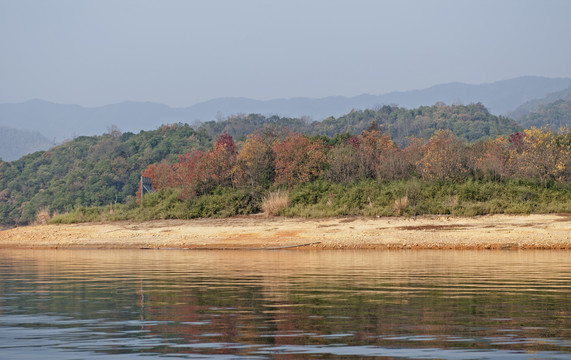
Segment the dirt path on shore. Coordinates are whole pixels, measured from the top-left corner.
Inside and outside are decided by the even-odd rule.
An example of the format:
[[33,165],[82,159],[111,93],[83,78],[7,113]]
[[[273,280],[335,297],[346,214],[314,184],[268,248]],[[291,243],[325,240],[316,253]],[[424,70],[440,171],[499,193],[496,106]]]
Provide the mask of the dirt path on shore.
[[168,249],[172,248],[195,249],[252,249],[290,247],[297,249],[409,249],[501,249],[524,248],[551,249],[571,249],[571,214],[552,214],[548,215],[497,215],[465,218],[441,216],[409,218],[367,218],[355,217],[312,219],[286,218],[264,218],[259,216],[237,217],[223,219],[161,220],[138,223],[126,222],[93,223],[66,225],[43,225],[23,227],[0,231],[0,248],[131,248]]

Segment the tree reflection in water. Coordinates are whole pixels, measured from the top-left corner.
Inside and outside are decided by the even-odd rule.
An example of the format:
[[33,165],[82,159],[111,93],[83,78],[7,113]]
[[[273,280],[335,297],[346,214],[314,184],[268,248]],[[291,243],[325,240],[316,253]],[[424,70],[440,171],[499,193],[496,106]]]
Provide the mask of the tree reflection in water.
[[[52,320],[13,327],[90,329],[91,336],[82,333],[77,339],[68,337],[68,346],[91,340],[95,351],[110,353],[201,354],[266,355],[275,351],[281,358],[307,356],[312,358],[349,350],[349,356],[364,356],[372,349],[408,349],[411,354],[424,349],[442,349],[433,356],[450,357],[448,351],[477,351],[485,352],[503,351],[513,355],[522,350],[530,352],[554,352],[557,356],[571,354],[571,328],[569,312],[571,301],[571,268],[566,251],[188,251],[2,250],[0,311],[4,318],[21,314],[37,319],[47,316]],[[102,339],[123,339],[120,346],[101,345]],[[407,357],[406,351],[394,356]]]

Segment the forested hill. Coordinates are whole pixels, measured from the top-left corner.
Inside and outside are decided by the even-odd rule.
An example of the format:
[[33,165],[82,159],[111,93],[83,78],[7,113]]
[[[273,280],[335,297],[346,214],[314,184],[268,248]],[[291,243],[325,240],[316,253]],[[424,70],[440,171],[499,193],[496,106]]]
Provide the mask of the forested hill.
[[526,114],[519,119],[518,123],[527,128],[532,127],[550,127],[556,130],[562,127],[571,127],[571,91],[569,91],[570,96],[568,100],[560,99],[551,103],[539,106],[535,111]]
[[238,147],[245,136],[266,126],[282,130],[276,134],[283,137],[287,132],[284,127],[294,132],[302,132],[309,135],[323,135],[331,137],[346,133],[359,134],[375,123],[384,131],[388,131],[398,143],[406,143],[407,137],[414,136],[428,139],[437,129],[448,129],[470,143],[483,138],[493,138],[499,135],[508,135],[519,130],[518,126],[507,118],[493,116],[480,104],[463,106],[438,105],[410,110],[397,107],[385,106],[377,110],[355,111],[339,118],[329,118],[322,122],[310,123],[301,119],[272,117],[266,118],[260,115],[233,117],[221,122],[210,122],[197,129],[185,124],[165,125],[156,130],[122,134],[116,130],[100,136],[80,137],[44,152],[37,152],[13,162],[0,163],[0,224],[13,225],[32,223],[39,209],[49,208],[51,213],[69,211],[78,206],[107,205],[118,203],[133,203],[140,174],[149,165],[164,162],[171,164],[177,161],[179,156],[194,150],[211,150],[214,139],[226,132],[237,140]]
[[208,135],[195,131],[188,125],[180,125],[163,126],[157,130],[142,132],[138,134],[113,132],[100,136],[80,137],[49,150],[28,155],[14,162],[0,162],[0,224],[9,225],[26,224],[34,220],[37,211],[43,207],[59,213],[69,211],[76,206],[107,205],[117,202],[135,202],[134,197],[141,172],[150,164],[165,161],[176,161],[178,154],[183,154],[191,148],[204,149],[211,147],[211,140]]
[[528,101],[519,106],[515,109],[507,114],[507,116],[513,119],[518,123],[531,113],[537,113],[541,106],[546,106],[560,100],[566,101],[571,100],[571,87],[570,87],[561,91],[551,93],[545,97]]
[[492,138],[501,135],[508,135],[521,130],[520,126],[512,120],[505,117],[492,115],[482,104],[460,105],[449,106],[441,103],[431,106],[424,106],[410,110],[404,108],[392,106],[383,106],[376,110],[366,110],[354,111],[338,118],[331,117],[319,122],[309,122],[299,119],[272,117],[267,118],[261,115],[235,116],[219,122],[212,121],[204,123],[201,127],[213,137],[225,132],[239,139],[263,126],[275,125],[286,127],[292,131],[304,133],[310,135],[322,135],[331,137],[344,133],[359,134],[373,123],[377,124],[385,131],[389,132],[393,140],[399,144],[405,144],[410,137],[428,138],[437,130],[449,130],[469,142],[474,142],[480,139]]

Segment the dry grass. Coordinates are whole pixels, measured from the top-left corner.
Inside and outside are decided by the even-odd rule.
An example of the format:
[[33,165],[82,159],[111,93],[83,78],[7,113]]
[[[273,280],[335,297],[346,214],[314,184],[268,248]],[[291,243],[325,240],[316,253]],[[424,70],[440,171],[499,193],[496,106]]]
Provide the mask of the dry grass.
[[455,195],[449,195],[448,198],[447,205],[451,207],[455,207],[458,206],[459,202],[459,198],[458,194],[453,194]]
[[51,218],[50,214],[49,209],[48,207],[43,207],[38,210],[38,211],[36,215],[36,221],[33,223],[36,225],[45,225]]
[[289,203],[289,191],[283,191],[277,190],[277,191],[269,193],[268,196],[264,197],[262,201],[262,205],[261,206],[265,216],[274,216],[279,215],[281,211],[287,207]]
[[397,215],[401,215],[403,210],[407,208],[409,204],[409,200],[407,195],[406,195],[399,198],[395,199],[393,206],[393,210]]

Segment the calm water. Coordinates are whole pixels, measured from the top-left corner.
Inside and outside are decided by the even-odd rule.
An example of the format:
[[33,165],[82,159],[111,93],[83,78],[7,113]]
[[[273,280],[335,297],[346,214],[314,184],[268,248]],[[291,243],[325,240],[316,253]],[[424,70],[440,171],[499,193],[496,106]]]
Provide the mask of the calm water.
[[571,359],[571,252],[564,251],[247,251],[44,250],[0,250],[0,359],[92,359],[199,358],[354,359],[358,358],[455,359]]

